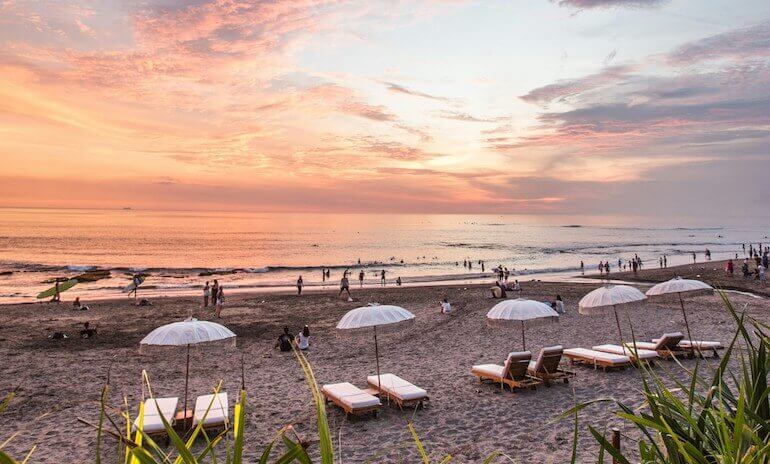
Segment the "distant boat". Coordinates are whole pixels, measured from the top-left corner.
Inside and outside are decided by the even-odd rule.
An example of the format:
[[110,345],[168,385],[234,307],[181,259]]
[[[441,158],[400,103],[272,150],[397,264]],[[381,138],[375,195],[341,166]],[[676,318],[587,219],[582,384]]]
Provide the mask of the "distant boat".
[[132,208],[130,207],[124,207],[121,209],[126,210],[132,210]]

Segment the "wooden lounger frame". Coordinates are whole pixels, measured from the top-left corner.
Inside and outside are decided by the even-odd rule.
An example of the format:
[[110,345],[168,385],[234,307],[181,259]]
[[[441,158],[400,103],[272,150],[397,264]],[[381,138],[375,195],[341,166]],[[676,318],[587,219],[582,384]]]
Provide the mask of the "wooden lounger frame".
[[632,365],[633,361],[631,361],[628,363],[620,364],[616,364],[597,359],[593,359],[569,353],[562,354],[569,359],[571,364],[579,363],[592,366],[596,369],[597,368],[601,368],[605,371],[614,369],[621,370],[626,368]]
[[362,416],[370,413],[377,417],[381,404],[364,408],[352,408],[340,400],[329,394],[326,391],[322,390],[325,400],[326,405],[330,402],[333,403],[345,412],[346,417],[351,414],[355,416]]
[[538,385],[542,383],[540,379],[534,378],[527,376],[523,378],[517,379],[503,378],[486,373],[475,371],[472,370],[472,374],[478,378],[480,384],[485,380],[490,380],[496,383],[500,383],[500,388],[503,389],[507,384],[512,392],[514,388],[525,389],[523,388],[535,389]]
[[377,384],[367,380],[367,382],[370,388],[378,392],[382,399],[383,396],[387,398],[388,402],[393,401],[402,411],[404,407],[409,407],[413,406],[420,407],[424,407],[424,402],[430,399],[427,396],[420,398],[406,400],[399,397],[395,395],[391,394],[386,390],[379,387]]

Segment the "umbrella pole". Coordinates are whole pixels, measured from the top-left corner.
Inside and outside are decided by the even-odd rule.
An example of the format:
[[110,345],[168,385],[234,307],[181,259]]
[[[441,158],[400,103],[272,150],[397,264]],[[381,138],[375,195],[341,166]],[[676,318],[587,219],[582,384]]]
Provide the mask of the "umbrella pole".
[[187,409],[188,391],[189,370],[190,352],[190,344],[187,344],[186,364],[185,377],[185,388],[184,407],[183,411],[186,420]]
[[689,340],[691,340],[690,341],[692,345],[693,341],[690,331],[689,324],[687,318],[686,313],[681,294],[681,292],[678,293],[678,294],[683,315]]
[[376,326],[374,326],[374,331],[375,351],[376,361],[377,375],[378,387],[378,391],[381,391],[380,368],[379,365],[379,357],[378,346],[377,335]]
[[526,351],[525,333],[525,329],[524,322],[522,319],[521,323],[522,337],[522,342],[523,350]]
[[613,305],[613,308],[620,339],[620,345],[623,346],[623,342],[622,337],[623,339],[621,327],[619,321],[616,305]]

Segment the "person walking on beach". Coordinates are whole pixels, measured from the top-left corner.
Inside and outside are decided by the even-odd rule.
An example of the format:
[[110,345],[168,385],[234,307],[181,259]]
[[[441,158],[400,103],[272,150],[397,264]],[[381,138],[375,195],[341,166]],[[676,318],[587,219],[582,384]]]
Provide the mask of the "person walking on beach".
[[584,263],[581,259],[580,264],[580,268],[581,274],[584,274]]
[[224,301],[224,297],[223,286],[218,286],[218,287],[215,306],[215,314],[217,318],[221,318],[221,312],[223,308]]
[[386,271],[383,269],[381,272],[381,285],[384,287],[386,284],[386,279],[385,274],[386,276]]
[[341,296],[343,292],[347,292],[348,298],[352,298],[349,289],[349,282],[348,278],[346,274],[343,274],[343,277],[341,278],[340,285],[340,291],[338,295],[339,296]]
[[297,281],[296,285],[297,287],[298,295],[301,295],[302,291],[303,283],[303,279],[301,275],[300,275]]
[[54,294],[51,300],[49,301],[54,302],[60,302],[60,295],[61,295],[59,287],[60,282],[64,280],[61,278],[56,278],[55,281],[54,290]]
[[604,271],[604,268],[603,263],[604,262],[600,261],[598,268],[600,275],[603,275]]
[[764,266],[760,263],[757,267],[757,272],[758,278],[760,282],[761,287],[765,288],[765,281],[766,267]]
[[358,277],[359,279],[360,289],[361,287],[362,289],[365,276],[365,274],[363,270],[361,270]]
[[216,301],[218,294],[219,288],[219,284],[217,279],[214,279],[213,284],[211,290],[211,302],[213,306],[216,306]]
[[142,277],[138,274],[134,274],[132,277],[133,289],[128,293],[128,297],[130,298],[132,293],[134,294],[134,298],[136,301],[138,294],[138,289],[142,282]]
[[206,281],[205,284],[203,291],[203,307],[206,308],[209,306],[209,302],[211,295],[211,289],[208,281]]
[[667,257],[664,253],[663,258],[663,267],[666,268],[667,268]]
[[605,274],[609,276],[610,272],[610,266],[609,261],[605,261],[605,266],[604,264],[605,270]]
[[729,259],[726,265],[725,269],[728,274],[732,277],[734,273],[734,269],[733,260],[731,259]]

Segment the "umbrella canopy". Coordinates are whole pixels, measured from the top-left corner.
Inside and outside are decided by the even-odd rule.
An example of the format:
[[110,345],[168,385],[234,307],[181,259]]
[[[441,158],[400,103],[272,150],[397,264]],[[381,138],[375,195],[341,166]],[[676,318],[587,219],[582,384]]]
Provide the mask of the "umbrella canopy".
[[523,349],[526,350],[525,333],[525,324],[530,325],[558,321],[560,315],[548,304],[536,301],[518,298],[518,299],[505,300],[495,305],[487,314],[487,318],[488,324],[497,326],[520,323],[521,327]]
[[401,307],[389,305],[380,305],[376,303],[354,309],[345,314],[337,325],[337,329],[343,331],[359,331],[372,329],[374,335],[376,363],[378,383],[378,388],[380,381],[379,354],[378,346],[377,333],[378,327],[386,327],[392,329],[413,321],[415,317],[412,313]]
[[147,346],[186,346],[185,394],[184,401],[184,410],[186,415],[187,409],[190,353],[190,346],[207,343],[222,341],[231,341],[234,345],[236,334],[225,327],[210,321],[200,321],[194,318],[189,318],[183,321],[172,323],[158,327],[152,331],[140,341],[140,352]]
[[230,339],[234,339],[237,335],[226,327],[210,321],[200,321],[194,318],[191,318],[184,321],[176,322],[161,326],[155,329],[141,340],[140,345],[145,346],[151,345],[158,346],[182,346],[199,344]]
[[348,330],[365,329],[413,321],[415,316],[407,310],[401,307],[390,305],[371,304],[366,306],[357,308],[350,311],[344,315],[337,325],[337,330]]
[[612,308],[614,313],[619,334],[621,346],[623,344],[622,333],[617,312],[617,306],[620,305],[642,301],[647,298],[642,292],[635,288],[627,285],[608,285],[596,289],[585,295],[579,302],[579,313],[589,315],[599,313],[606,309]]
[[647,296],[658,296],[668,294],[678,294],[679,300],[685,323],[689,340],[693,340],[690,330],[682,297],[682,293],[698,292],[707,291],[712,291],[713,287],[701,281],[690,279],[684,279],[677,277],[668,281],[657,284],[651,288],[646,293]]

